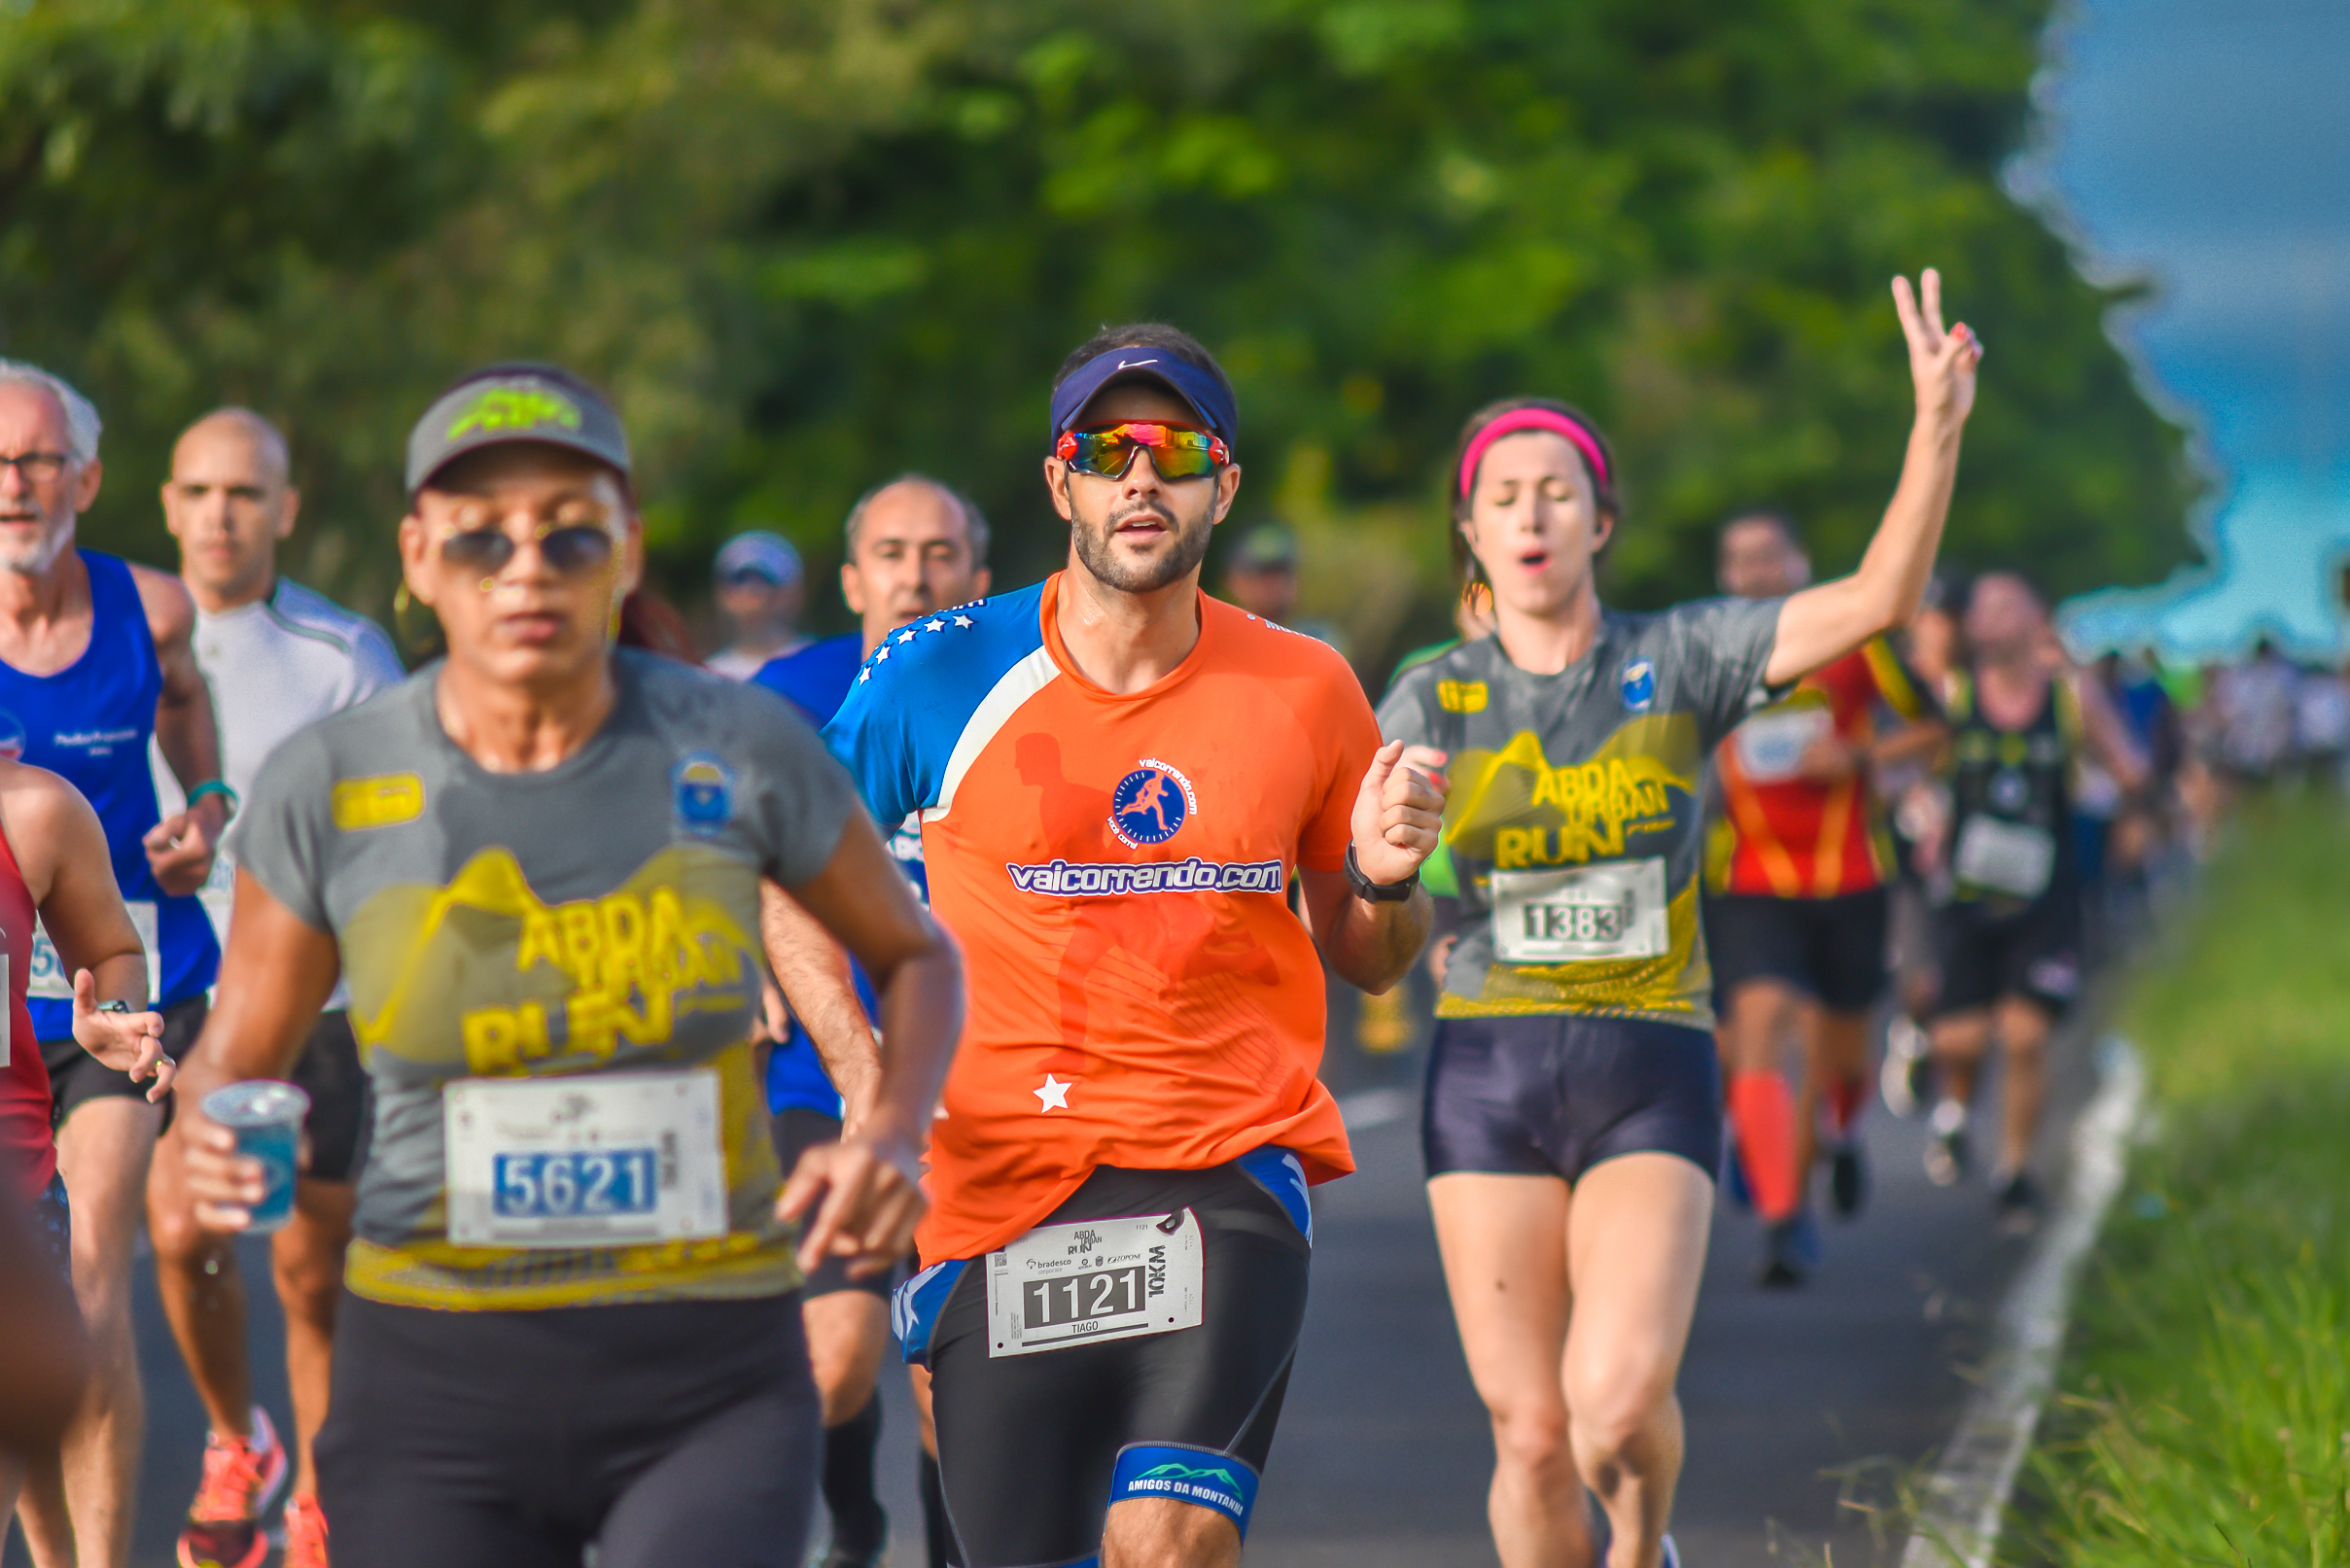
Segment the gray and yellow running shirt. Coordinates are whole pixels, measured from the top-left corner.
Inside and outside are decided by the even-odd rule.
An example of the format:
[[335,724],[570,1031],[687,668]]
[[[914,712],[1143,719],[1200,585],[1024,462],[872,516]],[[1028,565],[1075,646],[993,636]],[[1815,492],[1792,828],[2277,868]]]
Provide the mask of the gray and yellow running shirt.
[[779,1176],[749,1042],[760,996],[759,877],[798,887],[826,865],[857,799],[847,776],[803,722],[773,697],[648,654],[615,654],[616,706],[599,732],[573,755],[544,773],[491,774],[449,740],[436,715],[437,663],[388,692],[299,732],[272,754],[238,820],[236,860],[299,920],[335,936],[351,993],[350,1015],[376,1096],[347,1276],[353,1292],[379,1302],[445,1308],[508,1308],[780,1294],[798,1282],[788,1236],[772,1215]]
[[1762,676],[1773,646],[1780,601],[1714,600],[1655,614],[1604,612],[1593,648],[1560,675],[1533,675],[1512,664],[1491,636],[1453,648],[1403,675],[1378,710],[1384,737],[1441,749],[1452,755],[1444,833],[1466,916],[1436,1011],[1442,1018],[1588,1012],[1708,1027],[1710,979],[1699,920],[1704,778],[1716,746],[1763,696]]

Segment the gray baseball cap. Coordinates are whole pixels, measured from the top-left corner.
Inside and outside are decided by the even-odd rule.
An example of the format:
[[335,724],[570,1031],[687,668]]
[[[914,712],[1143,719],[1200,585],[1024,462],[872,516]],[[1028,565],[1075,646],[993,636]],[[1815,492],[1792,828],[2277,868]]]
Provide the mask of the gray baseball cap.
[[584,380],[556,366],[530,362],[508,362],[480,367],[458,380],[433,402],[411,431],[407,445],[405,471],[406,491],[412,497],[454,458],[481,447],[512,441],[533,441],[574,449],[608,464],[627,477],[631,465],[627,438],[615,411],[601,394]]

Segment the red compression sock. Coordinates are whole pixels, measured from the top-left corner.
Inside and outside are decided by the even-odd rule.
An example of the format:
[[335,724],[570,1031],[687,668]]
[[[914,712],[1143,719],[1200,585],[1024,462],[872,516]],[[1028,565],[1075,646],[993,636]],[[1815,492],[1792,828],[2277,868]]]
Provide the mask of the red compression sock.
[[1793,1097],[1785,1078],[1774,1071],[1733,1072],[1728,1087],[1728,1104],[1745,1175],[1759,1215],[1768,1223],[1791,1216],[1800,1204],[1803,1187],[1796,1170],[1796,1122]]
[[1828,1084],[1826,1092],[1827,1106],[1831,1127],[1839,1137],[1849,1135],[1867,1102],[1869,1086],[1866,1078],[1840,1078]]

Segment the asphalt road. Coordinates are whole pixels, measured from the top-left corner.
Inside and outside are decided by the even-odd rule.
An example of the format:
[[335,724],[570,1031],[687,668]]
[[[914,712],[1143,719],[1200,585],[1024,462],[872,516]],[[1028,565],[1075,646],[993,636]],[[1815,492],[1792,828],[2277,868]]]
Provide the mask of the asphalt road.
[[[1806,1290],[1765,1293],[1751,1282],[1758,1235],[1749,1216],[1721,1212],[1681,1388],[1690,1437],[1674,1529],[1690,1568],[1891,1563],[1901,1548],[1883,1511],[1952,1428],[1989,1316],[2024,1244],[1993,1237],[1981,1186],[1934,1189],[1920,1173],[1921,1123],[1896,1121],[1872,1103],[1866,1132],[1876,1179],[1874,1203],[1857,1224],[1830,1224],[1826,1264]],[[1333,1049],[1330,1077],[1357,1117],[1358,1174],[1317,1191],[1317,1252],[1307,1334],[1245,1556],[1251,1565],[1371,1567],[1492,1563],[1483,1514],[1491,1445],[1451,1324],[1421,1181],[1416,1127],[1418,1052],[1375,1059],[1344,1044]],[[135,1565],[168,1568],[178,1519],[194,1488],[204,1423],[142,1266],[137,1317],[151,1411]],[[885,1376],[884,1495],[899,1527],[893,1568],[920,1563],[912,1419],[901,1379]],[[283,1428],[290,1425],[264,1253],[248,1244],[258,1390]],[[2088,1089],[2087,1052],[2075,1040],[2062,1051],[2043,1169],[2054,1190],[2064,1129]],[[12,1538],[6,1568],[27,1561]]]

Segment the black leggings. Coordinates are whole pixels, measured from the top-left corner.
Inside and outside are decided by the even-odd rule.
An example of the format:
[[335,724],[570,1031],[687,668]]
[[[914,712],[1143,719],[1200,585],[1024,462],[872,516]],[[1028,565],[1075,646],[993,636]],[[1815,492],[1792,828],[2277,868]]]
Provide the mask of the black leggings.
[[587,1543],[597,1544],[599,1568],[800,1568],[812,1513],[822,1439],[796,1294],[744,1302],[685,1302],[517,1311],[449,1311],[382,1305],[344,1293],[337,1325],[332,1411],[318,1442],[321,1492],[337,1568],[578,1568]]
[[1281,1204],[1236,1165],[1186,1173],[1100,1169],[1046,1223],[1194,1209],[1204,1232],[1203,1310],[1199,1327],[1149,1336],[991,1359],[983,1261],[964,1271],[941,1312],[929,1350],[942,1481],[953,1527],[970,1568],[1018,1568],[1089,1562],[1098,1554],[1112,1495],[1201,1497],[1170,1486],[1215,1485],[1220,1497],[1240,1493],[1244,1517],[1270,1448],[1307,1303],[1309,1245]]

